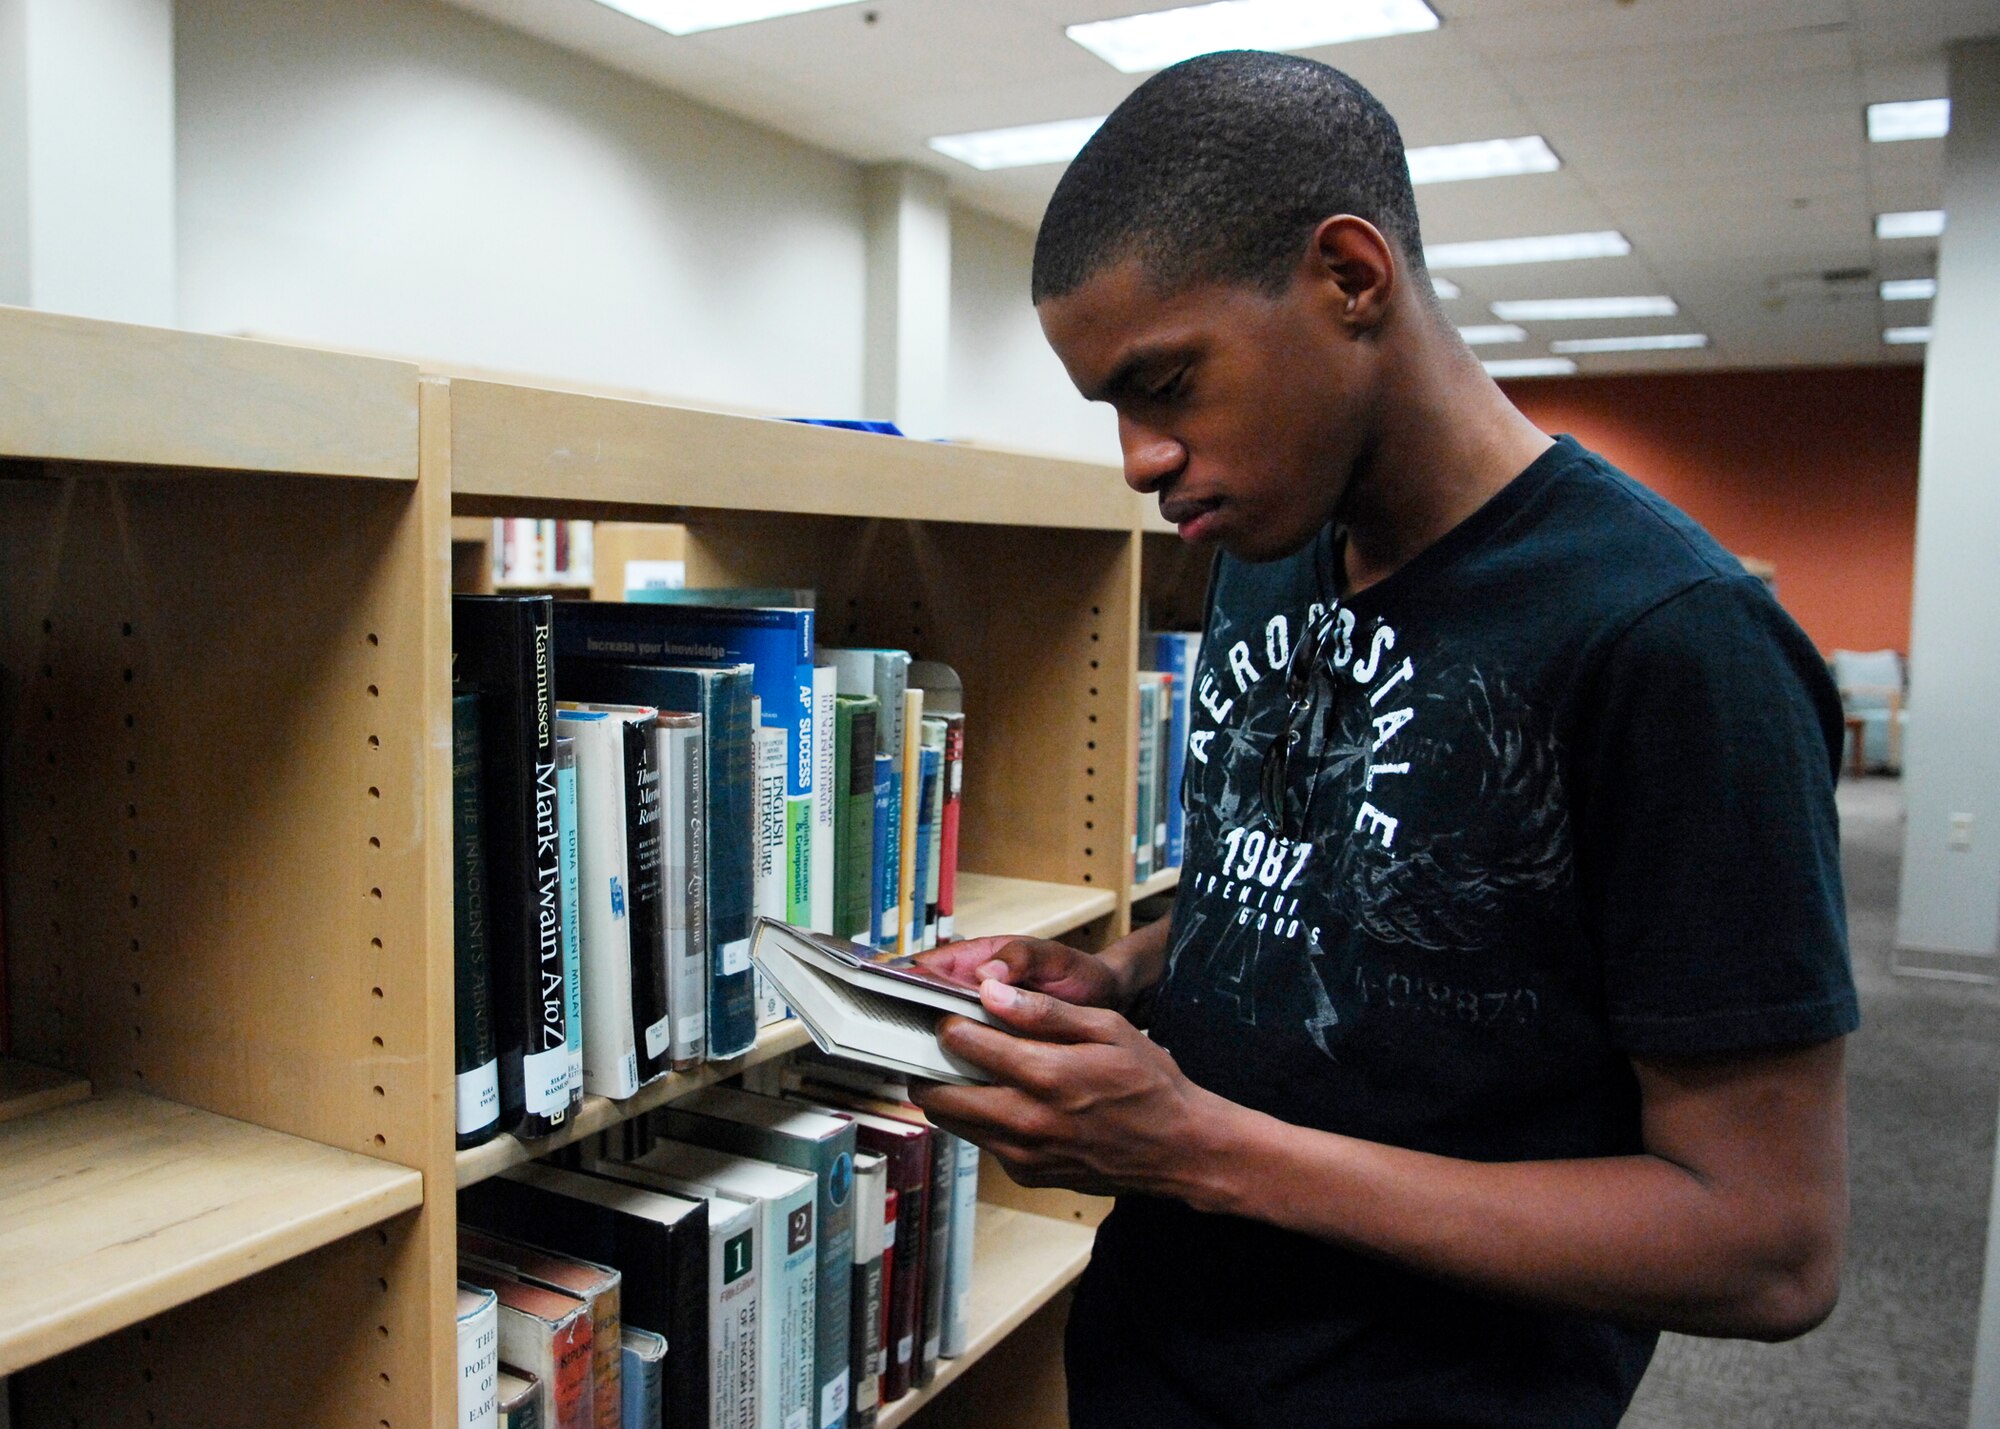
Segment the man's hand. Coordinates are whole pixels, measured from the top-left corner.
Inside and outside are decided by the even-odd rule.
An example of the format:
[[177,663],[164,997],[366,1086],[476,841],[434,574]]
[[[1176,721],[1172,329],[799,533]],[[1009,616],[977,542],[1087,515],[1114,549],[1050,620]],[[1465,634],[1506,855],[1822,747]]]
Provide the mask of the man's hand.
[[1089,1007],[1122,1008],[1128,997],[1111,963],[1053,941],[1009,936],[994,936],[951,943],[920,955],[916,961],[961,984],[991,980],[1038,991],[1063,1002]]
[[[1167,1196],[1182,1195],[1211,1125],[1228,1104],[1188,1082],[1169,1055],[1113,1010],[1080,1006],[991,978],[982,986],[982,1002],[992,1016],[1018,1036],[953,1016],[940,1024],[939,1039],[952,1053],[994,1075],[998,1086],[966,1087],[913,1083],[911,1095],[935,1123],[984,1147],[1024,1187],[1058,1186],[1098,1194],[1133,1192]],[[1036,945],[1015,940],[1008,948],[1023,964],[1037,963]],[[1042,970],[1060,973],[1065,960],[1049,956]],[[1072,958],[1095,961],[1063,948]]]

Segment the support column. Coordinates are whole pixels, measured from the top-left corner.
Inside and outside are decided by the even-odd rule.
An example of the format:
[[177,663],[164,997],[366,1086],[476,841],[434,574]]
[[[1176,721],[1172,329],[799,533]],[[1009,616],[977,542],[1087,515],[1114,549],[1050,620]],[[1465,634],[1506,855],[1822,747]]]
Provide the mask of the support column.
[[882,165],[865,171],[867,274],[863,392],[865,412],[870,419],[895,421],[908,436],[931,438],[947,436],[947,368],[950,332],[951,235],[946,181],[940,176],[907,165]]
[[[1952,121],[1945,145],[1947,228],[1940,245],[1939,279],[1925,379],[1912,646],[1911,728],[1905,778],[1907,813],[1898,944],[1943,970],[1993,970],[2000,952],[2000,741],[1994,735],[1994,711],[2000,708],[2000,645],[1991,620],[2000,600],[2000,412],[1991,399],[2000,368],[1991,337],[2000,327],[2000,39],[1955,44],[1948,51]],[[2000,1429],[2000,1175],[1989,1224],[1969,1423],[1975,1429]],[[1954,820],[1970,816],[1970,827],[1954,838]]]
[[175,322],[175,186],[173,0],[0,0],[0,302],[93,317],[161,325]]

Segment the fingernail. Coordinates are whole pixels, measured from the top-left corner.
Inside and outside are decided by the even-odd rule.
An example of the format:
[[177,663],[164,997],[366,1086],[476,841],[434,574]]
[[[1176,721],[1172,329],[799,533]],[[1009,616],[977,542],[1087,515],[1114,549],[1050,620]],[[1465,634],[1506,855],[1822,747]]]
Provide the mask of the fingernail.
[[977,969],[975,975],[981,979],[1003,980],[1008,970],[1007,965],[1001,961],[995,960],[982,965]]
[[988,997],[991,1002],[1003,1008],[1013,1008],[1020,1000],[1018,991],[1012,985],[989,978],[982,986],[982,993]]

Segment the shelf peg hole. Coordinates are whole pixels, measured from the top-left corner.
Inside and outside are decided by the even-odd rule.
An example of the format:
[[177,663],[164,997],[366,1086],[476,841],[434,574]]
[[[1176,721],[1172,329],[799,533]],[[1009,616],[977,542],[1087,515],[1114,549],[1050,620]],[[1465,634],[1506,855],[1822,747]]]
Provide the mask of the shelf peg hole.
[[380,790],[378,786],[370,786],[368,790],[369,798],[379,799],[381,796]]
[[384,989],[380,986],[376,986],[371,989],[373,998],[380,999],[384,997]]
[[381,741],[378,735],[370,734],[367,739],[368,746],[372,749],[379,749]]
[[379,836],[370,836],[369,841],[369,846],[373,849],[381,849],[381,842]]
[[384,1039],[378,1035],[371,1039],[374,1047],[381,1049],[385,1046]]
[[[386,1138],[384,1134],[380,1133],[376,1133],[373,1137],[373,1142],[377,1147],[386,1146]],[[383,1376],[385,1383],[387,1380],[387,1375]]]
[[369,632],[366,637],[367,643],[372,647],[379,646],[379,637],[375,632]]

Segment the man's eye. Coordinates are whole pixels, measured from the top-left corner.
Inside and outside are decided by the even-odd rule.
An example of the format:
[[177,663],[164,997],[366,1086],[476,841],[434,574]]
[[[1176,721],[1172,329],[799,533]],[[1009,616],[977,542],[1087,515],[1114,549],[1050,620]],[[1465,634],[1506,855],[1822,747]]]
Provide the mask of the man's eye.
[[1153,386],[1147,390],[1146,395],[1149,400],[1156,402],[1169,400],[1179,395],[1183,385],[1184,369],[1177,371],[1164,381]]

